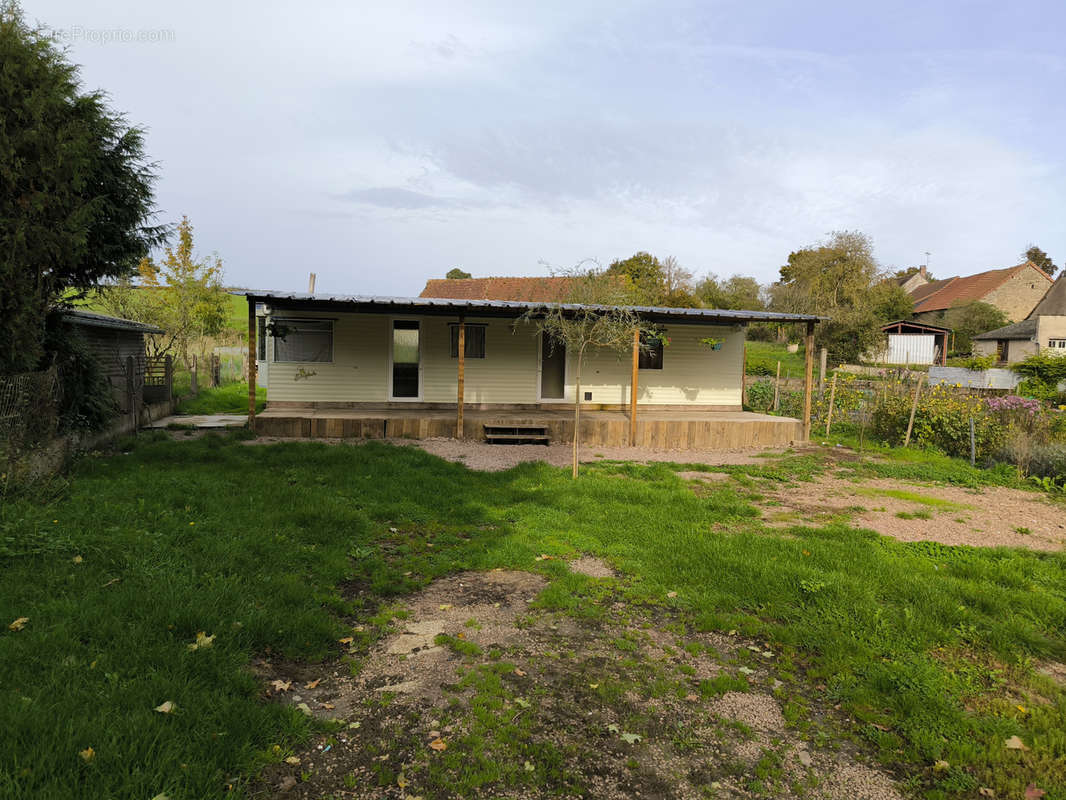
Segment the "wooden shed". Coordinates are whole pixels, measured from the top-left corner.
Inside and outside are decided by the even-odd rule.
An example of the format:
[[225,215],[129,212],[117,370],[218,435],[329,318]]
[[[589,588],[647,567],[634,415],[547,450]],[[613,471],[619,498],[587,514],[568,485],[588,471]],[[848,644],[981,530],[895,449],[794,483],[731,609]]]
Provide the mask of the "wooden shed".
[[946,365],[949,338],[952,333],[951,329],[917,321],[899,320],[882,326],[881,331],[887,334],[887,346],[881,357],[874,359],[881,363],[904,365]]

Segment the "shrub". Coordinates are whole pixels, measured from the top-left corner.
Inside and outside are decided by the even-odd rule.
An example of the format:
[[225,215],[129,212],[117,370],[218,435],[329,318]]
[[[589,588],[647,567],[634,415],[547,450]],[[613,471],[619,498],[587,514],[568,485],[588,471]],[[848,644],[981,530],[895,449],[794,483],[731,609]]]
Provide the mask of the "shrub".
[[[989,410],[987,403],[979,397],[958,392],[944,385],[938,385],[925,390],[920,396],[915,415],[911,439],[916,445],[936,448],[949,455],[968,458],[970,451],[970,417],[974,418],[976,455],[979,460],[986,461],[999,450],[1007,434],[1007,427],[997,415]],[[905,391],[884,394],[874,411],[871,421],[873,434],[889,444],[900,444],[904,440],[912,403],[912,395]]]
[[998,362],[995,355],[978,356],[955,357],[947,359],[947,365],[953,367],[959,367],[975,371],[982,371],[994,368]]
[[1066,356],[1042,354],[1035,354],[1011,367],[1014,372],[1027,377],[1018,387],[1020,393],[1039,400],[1049,402],[1057,401],[1059,393],[1057,386],[1066,380]]
[[773,382],[765,380],[751,382],[747,388],[747,401],[750,408],[761,410],[768,410],[772,406],[774,390]]

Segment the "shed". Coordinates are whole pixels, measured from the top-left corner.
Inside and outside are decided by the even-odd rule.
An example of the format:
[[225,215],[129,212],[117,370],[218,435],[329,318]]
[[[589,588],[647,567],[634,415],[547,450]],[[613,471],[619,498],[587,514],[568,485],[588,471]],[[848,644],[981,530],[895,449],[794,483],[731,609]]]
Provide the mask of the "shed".
[[888,336],[887,346],[881,358],[875,359],[886,364],[945,365],[951,329],[911,320],[898,320],[882,326],[881,330]]
[[144,338],[145,334],[162,334],[163,330],[150,324],[98,314],[80,309],[67,309],[62,312],[63,323],[74,327],[96,357],[111,384],[114,397],[121,414],[137,417],[144,402],[144,391],[147,362]]

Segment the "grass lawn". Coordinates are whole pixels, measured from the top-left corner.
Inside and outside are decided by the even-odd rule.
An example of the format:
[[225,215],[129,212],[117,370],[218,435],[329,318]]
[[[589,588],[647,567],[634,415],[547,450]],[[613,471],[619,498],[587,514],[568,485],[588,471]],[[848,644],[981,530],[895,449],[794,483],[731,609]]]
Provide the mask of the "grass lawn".
[[[775,375],[777,362],[781,361],[781,374],[782,380],[787,376],[793,379],[802,379],[805,373],[805,351],[802,342],[797,353],[788,353],[786,344],[774,342],[754,341],[750,340],[746,342],[747,356],[747,374],[764,374]],[[816,362],[815,367],[816,378],[818,366]]]
[[[854,720],[840,735],[852,737],[926,797],[971,797],[987,786],[999,797],[1019,797],[1032,780],[1053,797],[1066,797],[1066,691],[1033,671],[1040,659],[1066,660],[1066,555],[903,543],[841,525],[773,531],[763,526],[752,503],[762,486],[801,482],[829,468],[825,455],[790,456],[753,467],[714,467],[742,477],[695,492],[667,465],[597,464],[574,483],[565,470],[529,463],[503,473],[476,473],[409,447],[299,443],[243,447],[235,435],[176,442],[161,434],[141,437],[126,452],[83,459],[65,489],[46,502],[7,498],[0,509],[0,692],[0,796],[7,798],[234,797],[263,766],[278,762],[322,726],[289,706],[263,701],[263,688],[246,666],[259,654],[301,663],[349,658],[337,640],[351,636],[368,641],[383,630],[379,607],[456,570],[501,567],[539,572],[551,581],[540,603],[578,614],[598,589],[559,560],[537,558],[591,553],[608,559],[625,574],[624,598],[635,607],[661,607],[672,591],[682,628],[760,636],[794,657],[796,680],[784,686],[795,709],[814,692]],[[931,456],[911,461],[881,460],[848,465],[863,475],[979,485],[1011,478]],[[497,792],[551,791],[538,772],[515,769],[523,786],[495,785]],[[499,730],[500,706],[486,705],[477,712],[483,731]],[[488,667],[480,673],[485,692],[498,690],[499,676]],[[1003,741],[1017,734],[1027,751],[1005,749]],[[519,743],[502,743],[497,757],[506,760]],[[8,621],[28,617],[19,631],[7,630]],[[167,700],[177,705],[171,714],[154,711]],[[464,750],[448,750],[461,769]]]
[[[248,410],[248,384],[243,382],[216,388],[201,389],[198,395],[183,397],[177,407],[177,413],[191,415],[226,414],[246,414]],[[262,410],[266,405],[267,389],[257,385],[256,396],[257,400],[256,405],[257,412]]]

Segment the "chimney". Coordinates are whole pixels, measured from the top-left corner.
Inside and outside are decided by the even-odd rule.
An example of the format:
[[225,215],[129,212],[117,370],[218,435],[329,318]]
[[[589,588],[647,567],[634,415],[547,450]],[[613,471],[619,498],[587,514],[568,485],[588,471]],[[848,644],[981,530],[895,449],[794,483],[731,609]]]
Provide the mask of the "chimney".
[[927,265],[923,264],[919,268],[919,273],[923,279],[927,279]]
[[312,272],[309,275],[308,293],[313,295],[315,293],[316,277],[317,279],[316,273]]

